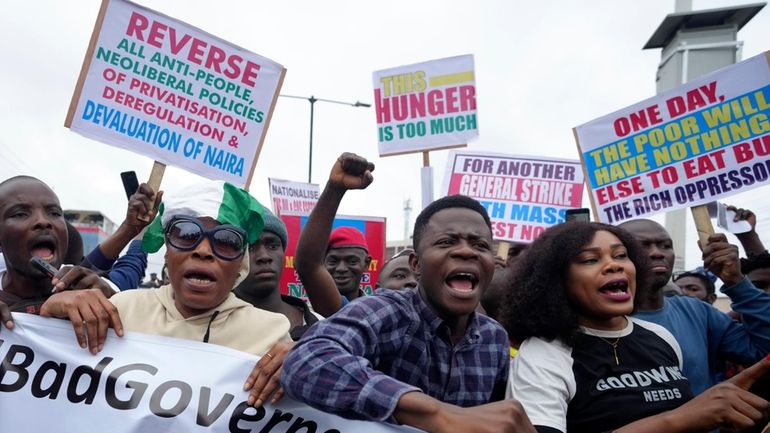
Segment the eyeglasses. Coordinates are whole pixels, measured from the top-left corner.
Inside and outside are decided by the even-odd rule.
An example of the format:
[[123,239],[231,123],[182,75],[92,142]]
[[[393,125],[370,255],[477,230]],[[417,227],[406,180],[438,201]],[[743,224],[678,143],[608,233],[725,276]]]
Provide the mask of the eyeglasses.
[[230,261],[238,259],[243,256],[247,246],[246,233],[243,229],[232,225],[219,225],[207,231],[196,219],[184,217],[172,219],[165,231],[165,238],[171,246],[180,251],[189,251],[195,249],[205,237],[209,240],[214,255],[223,260]]

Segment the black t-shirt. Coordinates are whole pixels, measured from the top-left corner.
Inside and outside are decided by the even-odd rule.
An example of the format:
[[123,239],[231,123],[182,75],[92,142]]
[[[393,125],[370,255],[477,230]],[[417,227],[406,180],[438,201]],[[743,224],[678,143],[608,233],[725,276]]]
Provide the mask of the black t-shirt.
[[549,342],[536,338],[530,338],[523,343],[516,358],[512,361],[511,384],[513,397],[520,401],[533,424],[541,431],[580,432],[602,432],[614,430],[637,420],[679,407],[693,397],[688,381],[681,372],[682,357],[680,348],[671,334],[658,325],[629,317],[629,325],[621,331],[605,331],[583,328],[570,347],[558,341]]

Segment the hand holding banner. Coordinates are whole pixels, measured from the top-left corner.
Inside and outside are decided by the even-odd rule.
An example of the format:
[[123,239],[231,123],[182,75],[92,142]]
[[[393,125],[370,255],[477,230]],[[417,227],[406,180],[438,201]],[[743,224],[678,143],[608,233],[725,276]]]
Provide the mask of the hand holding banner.
[[277,405],[266,405],[256,409],[246,404],[248,393],[242,390],[243,382],[258,359],[254,356],[217,345],[130,332],[120,339],[111,332],[102,352],[96,357],[77,347],[70,324],[65,321],[15,313],[13,330],[0,330],[0,430],[4,432],[46,433],[53,431],[82,432],[140,433],[160,431],[199,432],[265,432],[280,433],[301,431],[323,433],[367,432],[378,433],[414,432],[418,430],[370,422],[348,420],[321,412],[287,398],[282,399]]

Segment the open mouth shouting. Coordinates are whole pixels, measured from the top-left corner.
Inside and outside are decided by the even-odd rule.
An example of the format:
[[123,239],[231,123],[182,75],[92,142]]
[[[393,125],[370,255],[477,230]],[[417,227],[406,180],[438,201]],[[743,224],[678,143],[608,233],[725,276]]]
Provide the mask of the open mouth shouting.
[[53,236],[42,236],[34,239],[30,244],[29,249],[31,257],[38,257],[49,262],[54,260],[57,247],[56,241]]
[[625,302],[631,299],[632,295],[629,290],[628,279],[615,279],[599,287],[599,292],[607,299],[618,302]]
[[459,271],[451,273],[445,280],[445,282],[454,296],[463,297],[468,297],[472,296],[474,291],[477,289],[479,280],[478,273],[476,272]]
[[184,280],[192,291],[207,291],[213,289],[215,286],[217,281],[214,274],[204,269],[193,269],[184,273]]

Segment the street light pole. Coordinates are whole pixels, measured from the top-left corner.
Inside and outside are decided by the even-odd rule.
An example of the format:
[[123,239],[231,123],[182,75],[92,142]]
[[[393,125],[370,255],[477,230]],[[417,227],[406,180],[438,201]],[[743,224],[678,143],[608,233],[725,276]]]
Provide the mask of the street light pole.
[[317,100],[312,94],[308,99],[310,103],[310,122],[309,145],[309,150],[308,173],[308,183],[311,183],[312,173],[312,167],[313,145],[313,136],[314,114],[314,105]]
[[366,108],[371,107],[371,104],[364,103],[359,101],[353,103],[320,98],[316,98],[312,95],[309,97],[281,94],[279,96],[283,97],[306,100],[310,102],[310,126],[309,149],[308,172],[308,183],[311,183],[312,173],[313,138],[314,110],[314,104],[318,101],[352,106],[355,107],[362,107]]

